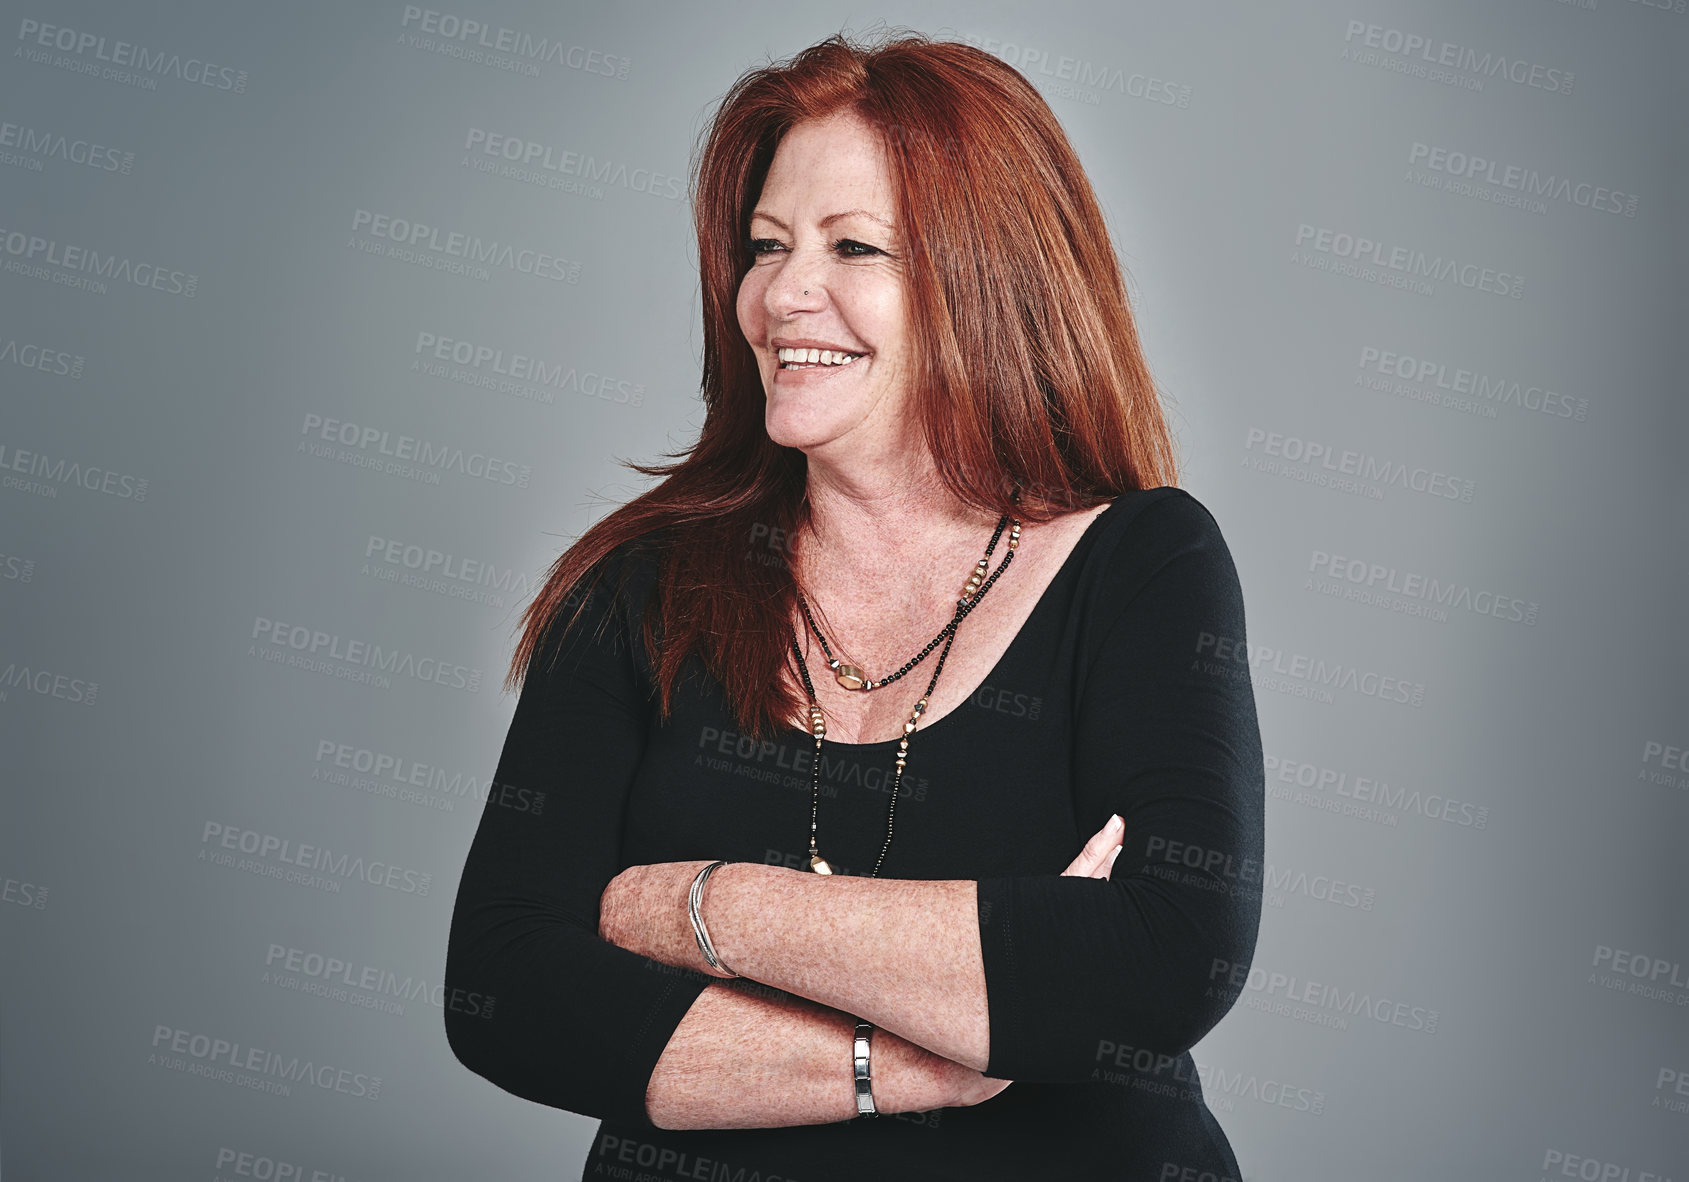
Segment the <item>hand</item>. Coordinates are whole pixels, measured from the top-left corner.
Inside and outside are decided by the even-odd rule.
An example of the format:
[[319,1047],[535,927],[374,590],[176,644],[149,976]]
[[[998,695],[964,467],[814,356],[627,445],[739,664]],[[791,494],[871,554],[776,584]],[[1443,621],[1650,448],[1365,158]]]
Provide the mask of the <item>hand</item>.
[[981,1073],[957,1064],[949,1064],[948,1073],[955,1080],[956,1098],[947,1106],[958,1107],[974,1106],[992,1098],[1008,1088],[1014,1081],[985,1076]]
[[[598,933],[602,940],[668,965],[690,969],[726,979],[730,973],[709,968],[700,951],[688,915],[688,899],[691,883],[709,860],[632,865],[615,876],[601,893]],[[712,882],[726,867],[720,867],[705,886],[706,902]]]
[[1097,833],[1092,836],[1062,875],[1109,879],[1115,860],[1121,851],[1124,823],[1118,814],[1114,814]]
[[883,1113],[923,1112],[945,1107],[967,1107],[979,1104],[1002,1092],[1012,1081],[987,1077],[978,1071],[939,1055],[883,1029],[876,1029],[872,1036],[873,1091],[877,1107]]
[[[1097,833],[1092,836],[1062,875],[1109,879],[1115,860],[1121,851],[1124,823],[1116,813]],[[996,1079],[958,1064],[944,1062],[955,1097],[953,1106],[971,1106],[989,1099],[1006,1089],[1012,1081]]]

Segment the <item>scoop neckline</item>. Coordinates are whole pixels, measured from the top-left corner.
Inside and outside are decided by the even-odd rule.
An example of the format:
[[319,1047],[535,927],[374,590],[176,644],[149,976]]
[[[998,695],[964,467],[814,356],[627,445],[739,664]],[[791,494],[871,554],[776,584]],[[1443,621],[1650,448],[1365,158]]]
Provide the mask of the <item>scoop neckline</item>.
[[[1107,508],[1094,516],[1076,542],[999,659],[963,700],[942,716],[917,728],[916,736],[929,736],[962,712],[975,693],[992,682],[998,673],[1010,660],[1052,598],[1052,594],[1078,559],[1098,525],[1124,501],[1124,496],[1115,496]],[[894,736],[888,739],[865,743],[848,743],[827,738],[823,742],[840,749],[861,751],[890,747],[898,743],[902,736]],[[783,732],[813,741],[813,732],[805,728],[787,725]]]

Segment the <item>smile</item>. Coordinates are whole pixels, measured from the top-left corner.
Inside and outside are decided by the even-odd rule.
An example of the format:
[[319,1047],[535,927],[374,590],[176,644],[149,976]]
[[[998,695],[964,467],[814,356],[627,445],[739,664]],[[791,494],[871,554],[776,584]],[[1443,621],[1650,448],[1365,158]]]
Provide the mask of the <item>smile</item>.
[[781,348],[777,350],[780,369],[798,369],[810,367],[842,366],[850,363],[864,354],[829,350],[792,348]]

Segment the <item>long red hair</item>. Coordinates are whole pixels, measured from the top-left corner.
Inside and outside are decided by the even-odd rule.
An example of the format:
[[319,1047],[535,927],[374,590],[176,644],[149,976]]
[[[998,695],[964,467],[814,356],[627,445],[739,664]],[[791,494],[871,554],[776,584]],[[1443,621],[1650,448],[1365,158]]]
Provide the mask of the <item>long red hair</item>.
[[735,296],[749,265],[748,220],[782,134],[800,121],[851,110],[876,128],[886,146],[905,253],[915,373],[912,410],[947,488],[969,507],[1037,522],[1099,504],[1129,490],[1177,483],[1174,446],[1136,333],[1122,274],[1096,197],[1059,122],[1031,84],[1006,62],[966,44],[905,33],[868,46],[836,34],[781,63],[746,71],[724,95],[693,159],[691,182],[702,292],[704,421],[698,441],[670,464],[624,464],[663,481],[598,521],[559,557],[521,619],[524,631],[504,685],[514,689],[553,622],[572,604],[577,619],[592,568],[624,542],[664,530],[657,588],[640,626],[666,720],[681,664],[695,652],[719,681],[743,731],[759,739],[804,713],[789,634],[797,587],[791,566],[746,553],[808,524],[805,454],[772,442],[764,426],[765,397],[756,360],[737,323]]

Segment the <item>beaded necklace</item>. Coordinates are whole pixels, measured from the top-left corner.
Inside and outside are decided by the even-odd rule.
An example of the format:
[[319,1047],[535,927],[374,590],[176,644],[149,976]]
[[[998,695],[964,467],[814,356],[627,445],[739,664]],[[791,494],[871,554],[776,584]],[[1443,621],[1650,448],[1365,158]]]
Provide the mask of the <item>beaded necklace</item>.
[[[827,666],[834,671],[837,682],[846,689],[866,691],[881,688],[903,677],[930,654],[942,639],[944,644],[926,691],[916,702],[904,725],[895,760],[895,773],[888,809],[886,839],[869,877],[876,877],[892,839],[895,805],[907,758],[909,739],[927,706],[960,622],[982,599],[1013,558],[1019,539],[1022,523],[1006,512],[999,520],[990,541],[964,587],[953,617],[942,630],[915,656],[894,673],[877,680],[866,677],[859,667],[843,663],[836,657],[815,622],[801,591],[797,598],[807,622],[827,656]],[[795,630],[791,642],[808,696],[811,731],[815,740],[808,870],[822,874],[834,874],[831,865],[820,855],[816,845],[822,743],[825,733],[825,724]],[[1004,557],[996,570],[986,577],[990,557],[1006,526],[1011,526]],[[1018,502],[1018,485],[1010,498]]]

